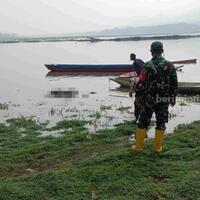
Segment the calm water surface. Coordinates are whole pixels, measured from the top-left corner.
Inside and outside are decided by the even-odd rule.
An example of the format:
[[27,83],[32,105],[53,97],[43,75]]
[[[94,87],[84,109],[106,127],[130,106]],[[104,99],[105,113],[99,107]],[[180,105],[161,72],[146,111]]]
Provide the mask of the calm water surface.
[[[9,109],[0,110],[0,120],[4,122],[7,118],[22,116],[32,116],[41,122],[49,121],[49,126],[66,117],[72,117],[82,119],[87,119],[96,112],[100,112],[101,116],[101,120],[95,120],[95,127],[90,129],[111,127],[115,123],[133,119],[133,109],[129,109],[129,112],[123,112],[117,111],[118,108],[132,106],[134,101],[129,98],[127,93],[114,90],[120,86],[108,80],[113,75],[107,76],[90,76],[72,75],[54,76],[50,74],[44,66],[45,63],[129,63],[129,54],[134,51],[138,56],[146,61],[150,58],[149,47],[152,41],[141,41],[137,42],[101,42],[97,43],[83,42],[38,43],[0,44],[0,56],[1,60],[0,65],[0,93],[0,103],[5,103]],[[169,60],[178,60],[194,58],[200,59],[200,38],[195,39],[163,41],[165,49],[165,57]],[[188,102],[183,106],[183,99],[179,97],[177,105],[173,108],[169,108],[172,118],[169,122],[167,131],[171,132],[178,123],[186,123],[200,119],[200,104],[196,103]],[[183,72],[178,72],[179,81],[200,82],[200,64],[195,65],[185,65]],[[110,106],[112,109],[104,110],[104,106]]]

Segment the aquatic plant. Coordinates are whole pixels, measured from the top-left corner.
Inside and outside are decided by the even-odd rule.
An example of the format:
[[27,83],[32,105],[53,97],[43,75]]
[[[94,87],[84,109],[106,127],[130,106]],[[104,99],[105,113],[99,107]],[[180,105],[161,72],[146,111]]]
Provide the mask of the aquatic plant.
[[187,106],[187,103],[184,102],[180,102],[179,105],[182,106]]
[[129,110],[129,109],[133,108],[129,106],[126,107],[122,106],[116,109],[121,112],[128,112]]
[[108,106],[102,105],[100,107],[100,111],[104,112],[103,111],[111,110],[112,108],[112,106]]
[[7,103],[0,103],[0,110],[8,110],[9,108],[9,104]]

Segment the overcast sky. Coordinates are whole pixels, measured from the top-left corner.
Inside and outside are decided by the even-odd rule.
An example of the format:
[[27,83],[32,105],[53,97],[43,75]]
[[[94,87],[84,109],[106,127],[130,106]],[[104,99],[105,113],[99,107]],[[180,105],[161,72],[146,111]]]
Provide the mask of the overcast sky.
[[0,0],[0,32],[8,32],[22,34],[38,34],[83,32],[106,29],[108,28],[128,26],[135,26],[152,25],[185,21],[187,22],[194,20],[200,21],[200,0]]

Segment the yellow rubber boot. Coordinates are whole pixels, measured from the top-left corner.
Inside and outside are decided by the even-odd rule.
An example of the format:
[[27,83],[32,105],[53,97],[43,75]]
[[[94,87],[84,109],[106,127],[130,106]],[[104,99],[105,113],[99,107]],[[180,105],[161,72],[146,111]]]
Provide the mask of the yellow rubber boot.
[[[146,131],[145,138],[146,139],[148,139],[148,135]],[[136,134],[135,136],[135,141],[136,139]]]
[[155,136],[154,148],[155,152],[160,153],[162,151],[162,147],[164,136],[164,130],[160,130],[156,129]]
[[136,152],[140,152],[143,151],[144,143],[144,139],[146,135],[147,131],[148,130],[144,129],[137,128],[136,133],[136,144],[132,146],[132,150]]

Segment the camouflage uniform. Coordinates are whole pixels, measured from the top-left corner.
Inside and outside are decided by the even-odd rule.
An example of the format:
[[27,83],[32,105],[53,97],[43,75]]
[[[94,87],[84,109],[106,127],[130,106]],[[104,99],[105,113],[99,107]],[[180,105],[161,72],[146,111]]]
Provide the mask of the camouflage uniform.
[[141,110],[139,120],[138,128],[147,129],[150,123],[153,112],[155,112],[156,118],[156,129],[165,130],[165,125],[168,121],[168,108],[170,104],[174,105],[176,100],[177,84],[177,77],[176,70],[172,63],[169,62],[162,57],[158,58],[154,58],[145,64],[141,73],[139,82],[136,88],[136,94],[140,99],[141,105]]

